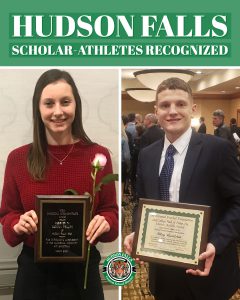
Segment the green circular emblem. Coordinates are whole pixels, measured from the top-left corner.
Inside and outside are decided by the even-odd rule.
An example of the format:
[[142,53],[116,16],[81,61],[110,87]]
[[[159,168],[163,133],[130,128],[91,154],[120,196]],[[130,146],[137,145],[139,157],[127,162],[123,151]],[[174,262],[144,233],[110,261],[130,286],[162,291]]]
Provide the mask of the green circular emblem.
[[127,254],[123,252],[117,252],[108,256],[105,260],[103,266],[103,274],[106,279],[110,284],[118,286],[122,286],[127,284],[133,280],[136,274],[136,270],[135,261]]

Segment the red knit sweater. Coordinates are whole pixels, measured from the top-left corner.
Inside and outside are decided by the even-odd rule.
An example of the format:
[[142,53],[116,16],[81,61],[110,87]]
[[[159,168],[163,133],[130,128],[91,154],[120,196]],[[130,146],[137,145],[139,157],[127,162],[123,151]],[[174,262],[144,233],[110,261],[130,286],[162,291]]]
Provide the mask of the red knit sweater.
[[[74,149],[64,161],[62,165],[53,157],[49,156],[49,165],[46,172],[44,181],[36,181],[32,179],[27,169],[27,155],[30,145],[23,146],[12,151],[9,155],[6,166],[2,197],[2,201],[0,211],[0,220],[3,226],[3,234],[8,245],[15,246],[22,242],[29,246],[34,247],[34,235],[18,235],[14,232],[13,227],[18,221],[21,214],[30,210],[35,209],[35,203],[36,195],[62,195],[66,189],[74,189],[80,194],[87,192],[92,194],[91,163],[96,153],[103,153],[107,158],[107,163],[103,170],[98,172],[97,182],[102,177],[109,173],[112,173],[112,166],[110,156],[106,148],[96,144],[87,146],[82,144],[80,141],[74,145]],[[118,210],[116,200],[115,184],[113,182],[103,186],[101,191],[97,193],[95,200],[94,213],[104,216],[110,225],[110,231],[100,236],[98,240],[105,242],[110,242],[117,238],[118,232]],[[51,146],[47,149],[61,160],[70,150],[73,145]]]

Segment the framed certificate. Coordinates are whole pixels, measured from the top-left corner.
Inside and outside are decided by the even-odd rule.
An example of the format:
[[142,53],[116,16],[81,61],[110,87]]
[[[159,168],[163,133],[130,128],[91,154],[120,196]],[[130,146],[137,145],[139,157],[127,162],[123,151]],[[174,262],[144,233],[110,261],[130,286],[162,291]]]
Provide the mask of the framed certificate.
[[155,200],[147,199],[140,199],[139,202],[137,228],[135,232],[133,247],[133,257],[139,258],[140,260],[165,264],[188,268],[203,270],[204,262],[198,260],[199,255],[206,250],[207,241],[210,216],[210,207],[206,206]]
[[86,257],[87,242],[86,237],[86,230],[89,223],[90,211],[90,200],[88,196],[72,195],[36,195],[36,211],[38,218],[38,229],[35,240],[35,262],[69,262],[84,261]]

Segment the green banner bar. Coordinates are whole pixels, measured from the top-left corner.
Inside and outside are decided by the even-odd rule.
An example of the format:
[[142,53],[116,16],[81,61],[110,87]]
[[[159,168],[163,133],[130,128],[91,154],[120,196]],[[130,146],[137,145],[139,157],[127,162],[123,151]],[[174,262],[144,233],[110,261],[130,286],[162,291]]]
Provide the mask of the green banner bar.
[[140,0],[137,5],[124,0],[120,3],[113,3],[103,0],[98,8],[92,1],[81,3],[73,0],[63,3],[52,1],[31,2],[24,0],[4,4],[0,12],[2,26],[0,26],[1,45],[0,50],[0,66],[33,66],[52,65],[95,66],[188,66],[193,65],[206,66],[240,66],[240,60],[239,50],[240,44],[240,5],[232,0],[225,3],[220,3],[215,0],[210,2],[205,0],[197,3],[189,0],[184,0],[180,3],[172,1],[164,4]]

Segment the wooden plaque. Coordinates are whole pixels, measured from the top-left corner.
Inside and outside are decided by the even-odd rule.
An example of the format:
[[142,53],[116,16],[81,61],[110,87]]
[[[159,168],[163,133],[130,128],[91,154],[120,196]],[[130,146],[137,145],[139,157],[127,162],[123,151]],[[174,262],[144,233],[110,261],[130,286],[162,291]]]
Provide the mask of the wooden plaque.
[[172,202],[148,199],[139,199],[137,226],[134,237],[133,248],[133,256],[143,261],[153,262],[182,267],[188,269],[198,269],[203,270],[204,266],[204,261],[198,261],[199,255],[206,250],[210,217],[210,207],[207,206]]
[[35,262],[69,262],[84,261],[86,258],[87,243],[86,236],[86,230],[89,223],[90,213],[90,200],[88,196],[72,195],[36,195],[36,211],[38,218],[38,229],[35,240]]

